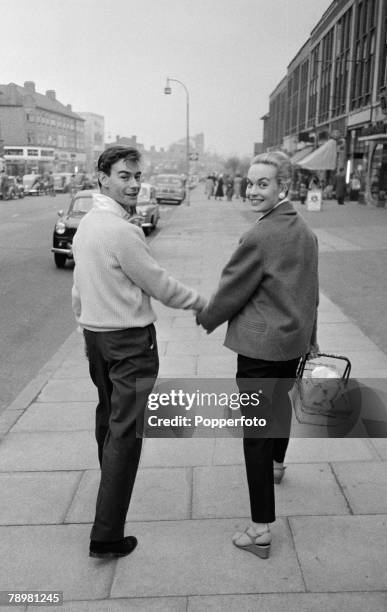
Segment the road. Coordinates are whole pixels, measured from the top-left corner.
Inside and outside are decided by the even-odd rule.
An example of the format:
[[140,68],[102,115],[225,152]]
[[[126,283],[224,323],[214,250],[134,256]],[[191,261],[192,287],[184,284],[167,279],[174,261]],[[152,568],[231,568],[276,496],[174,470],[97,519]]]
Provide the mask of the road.
[[[0,261],[1,279],[0,348],[2,357],[0,361],[0,413],[36,375],[40,369],[52,356],[75,328],[70,299],[73,264],[67,264],[65,269],[60,270],[56,268],[50,251],[53,227],[57,218],[57,210],[67,208],[69,196],[61,193],[54,198],[50,196],[30,196],[20,200],[6,201],[0,200]],[[147,240],[151,242],[176,209],[173,205],[162,205],[159,229]]]

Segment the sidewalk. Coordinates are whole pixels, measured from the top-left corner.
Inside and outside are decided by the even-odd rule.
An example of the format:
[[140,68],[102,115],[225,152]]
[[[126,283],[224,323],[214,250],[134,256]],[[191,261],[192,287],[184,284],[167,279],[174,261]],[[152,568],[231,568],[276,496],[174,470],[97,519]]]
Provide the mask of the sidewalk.
[[[127,532],[137,535],[140,544],[132,556],[107,562],[88,558],[88,543],[99,479],[96,445],[93,432],[96,391],[89,379],[81,335],[74,332],[45,367],[0,417],[0,489],[0,539],[1,545],[0,590],[63,590],[65,605],[49,609],[70,612],[113,612],[133,610],[145,612],[253,612],[384,612],[387,608],[387,441],[383,439],[292,439],[289,446],[286,478],[276,490],[277,520],[273,527],[273,543],[270,559],[263,560],[236,549],[229,540],[236,528],[245,526],[249,512],[241,439],[146,439],[129,514]],[[191,207],[179,206],[168,225],[160,224],[161,230],[151,245],[158,260],[178,278],[209,296],[215,287],[222,268],[248,223],[241,211],[248,211],[248,204],[204,200],[201,185],[193,192]],[[222,346],[225,326],[208,336],[194,324],[193,315],[156,304],[161,377],[234,377],[236,356]],[[353,362],[353,377],[387,377],[387,357],[327,298],[321,294],[319,313],[319,345],[326,352],[344,352]],[[13,607],[9,610],[44,610],[47,606]],[[323,233],[328,245],[330,231]]]

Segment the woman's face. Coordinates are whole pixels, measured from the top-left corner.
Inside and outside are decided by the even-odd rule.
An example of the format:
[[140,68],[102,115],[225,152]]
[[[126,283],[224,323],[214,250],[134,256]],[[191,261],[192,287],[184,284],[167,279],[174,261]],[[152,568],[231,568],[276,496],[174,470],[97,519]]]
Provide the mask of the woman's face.
[[272,209],[279,201],[279,194],[281,191],[281,187],[278,182],[277,177],[277,170],[275,166],[268,164],[258,163],[252,165],[249,169],[247,176],[248,182],[246,194],[252,206],[259,212],[266,212]]

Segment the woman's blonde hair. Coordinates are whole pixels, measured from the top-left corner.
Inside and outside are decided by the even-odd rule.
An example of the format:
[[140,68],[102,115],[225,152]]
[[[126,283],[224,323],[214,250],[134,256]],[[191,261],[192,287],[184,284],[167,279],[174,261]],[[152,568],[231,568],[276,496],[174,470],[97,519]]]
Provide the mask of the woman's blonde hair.
[[256,156],[251,160],[251,165],[256,164],[265,164],[274,166],[277,170],[277,180],[279,184],[285,186],[283,187],[288,187],[291,181],[292,175],[292,165],[289,156],[281,151],[277,150],[263,153]]

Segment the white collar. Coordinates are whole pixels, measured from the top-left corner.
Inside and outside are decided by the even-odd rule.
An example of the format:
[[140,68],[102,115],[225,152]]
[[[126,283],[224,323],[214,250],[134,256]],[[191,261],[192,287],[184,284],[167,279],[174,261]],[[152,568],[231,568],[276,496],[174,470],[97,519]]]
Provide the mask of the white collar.
[[106,211],[111,212],[125,219],[129,219],[130,215],[121,205],[109,196],[97,192],[93,194],[93,207],[98,210],[102,210]]

